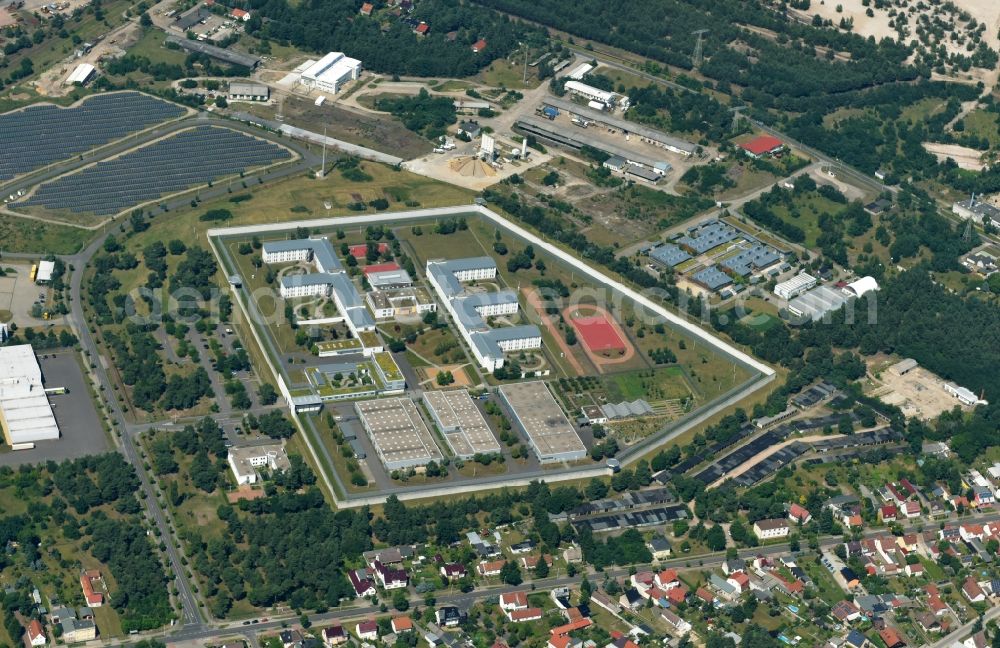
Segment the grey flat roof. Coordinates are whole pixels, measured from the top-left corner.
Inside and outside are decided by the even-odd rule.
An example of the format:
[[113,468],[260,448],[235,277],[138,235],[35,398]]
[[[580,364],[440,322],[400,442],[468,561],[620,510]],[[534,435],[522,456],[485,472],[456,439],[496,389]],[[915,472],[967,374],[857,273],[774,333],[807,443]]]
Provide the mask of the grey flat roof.
[[229,93],[239,95],[265,96],[269,95],[270,90],[268,86],[256,83],[240,82],[231,82],[229,85]]
[[411,284],[413,280],[405,269],[375,272],[366,275],[367,282],[373,287],[388,285]]
[[781,255],[772,247],[755,242],[749,249],[745,250],[734,256],[721,262],[723,266],[743,276],[749,275],[755,270],[766,268],[781,260]]
[[654,183],[659,181],[663,177],[661,174],[642,166],[638,166],[634,164],[628,164],[625,168],[625,173],[636,176],[640,178]]
[[440,461],[443,456],[412,400],[408,398],[392,398],[386,399],[355,402],[355,408],[367,432],[387,469],[395,469],[425,465],[431,461]]
[[732,283],[732,279],[726,274],[714,266],[703,269],[691,275],[691,279],[711,290],[717,290]]
[[195,40],[173,36],[168,36],[166,41],[170,43],[174,43],[186,50],[204,54],[221,61],[231,64],[253,69],[259,64],[261,59],[258,57],[229,50]]
[[652,259],[670,267],[673,267],[683,262],[692,258],[688,253],[677,246],[669,243],[657,247],[650,251],[649,255]]
[[665,160],[651,158],[627,149],[590,136],[585,129],[575,127],[570,131],[564,127],[558,128],[548,120],[526,116],[518,119],[515,125],[525,131],[565,146],[578,149],[584,146],[589,146],[605,152],[611,155],[652,168],[665,164],[669,167],[669,163]]
[[697,226],[695,230],[677,239],[676,244],[691,248],[697,254],[702,254],[713,248],[739,237],[739,230],[721,221],[713,220]]
[[841,291],[826,285],[820,285],[789,301],[788,306],[790,311],[800,313],[804,317],[812,319],[819,319],[826,313],[839,309],[847,300],[847,296]]
[[500,386],[499,391],[512,410],[518,422],[528,436],[541,462],[560,461],[570,461],[587,457],[587,449],[544,382],[539,381]]
[[695,144],[663,132],[634,122],[619,118],[606,112],[601,112],[575,103],[567,100],[550,96],[543,100],[545,104],[600,122],[660,143],[666,144],[692,155],[697,148]]
[[316,285],[328,285],[332,283],[334,278],[341,275],[325,273],[309,273],[311,274],[286,275],[281,278],[281,284],[286,287],[292,287]]
[[466,389],[443,391],[427,391],[423,396],[429,410],[440,430],[456,455],[462,458],[469,458],[478,453],[487,454],[501,452],[500,445],[490,429],[484,417]]

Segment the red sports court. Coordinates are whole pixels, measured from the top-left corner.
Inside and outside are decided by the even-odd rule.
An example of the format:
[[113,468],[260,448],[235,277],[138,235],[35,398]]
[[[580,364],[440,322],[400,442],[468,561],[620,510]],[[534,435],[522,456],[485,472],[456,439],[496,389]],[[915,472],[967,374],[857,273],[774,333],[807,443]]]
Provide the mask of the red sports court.
[[612,323],[603,315],[595,315],[571,319],[572,323],[576,328],[585,345],[594,353],[605,353],[614,352],[623,353],[627,350],[625,343]]

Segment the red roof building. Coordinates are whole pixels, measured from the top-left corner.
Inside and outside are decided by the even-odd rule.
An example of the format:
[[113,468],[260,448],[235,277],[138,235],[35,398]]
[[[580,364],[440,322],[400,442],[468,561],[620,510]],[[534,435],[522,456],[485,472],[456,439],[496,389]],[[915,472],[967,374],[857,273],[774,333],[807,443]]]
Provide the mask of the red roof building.
[[567,624],[550,629],[551,636],[562,636],[567,635],[571,632],[589,627],[593,623],[590,619],[585,617]]
[[409,632],[414,629],[414,625],[411,619],[406,616],[399,616],[393,618],[391,621],[391,626],[394,633],[398,634],[404,632]]
[[429,26],[425,22],[421,22],[418,26],[414,28],[414,32],[418,35],[422,36],[426,35],[429,31]]
[[[366,275],[381,272],[388,272],[401,270],[401,268],[396,262],[387,262],[387,263],[367,265],[362,272]],[[362,254],[363,259],[366,254]]]
[[478,53],[484,50],[487,45],[487,41],[484,39],[480,39],[472,45],[472,53]]
[[880,637],[887,648],[899,648],[906,645],[906,644],[899,632],[895,628],[887,627],[878,632]]
[[680,586],[671,588],[666,591],[666,597],[670,603],[676,605],[682,603],[685,599],[689,591],[687,587],[681,584]]
[[784,147],[783,143],[778,138],[767,135],[761,135],[739,146],[750,156],[756,158],[781,151]]
[[517,623],[531,621],[540,619],[542,616],[542,610],[539,608],[526,608],[528,609],[515,610],[510,613],[509,617],[512,622]]
[[86,570],[81,576],[81,584],[84,596],[87,606],[92,607],[101,607],[103,604],[103,594],[94,590],[94,583],[102,580],[100,572],[96,570]]
[[42,626],[37,619],[33,619],[28,626],[28,635],[29,643],[33,646],[44,646],[47,640]]
[[248,21],[251,15],[250,12],[240,9],[234,7],[229,14],[232,18],[243,21]]
[[360,11],[361,15],[368,16],[372,15],[373,9],[374,9],[373,4],[369,2],[365,2],[362,6]]
[[811,515],[809,511],[802,506],[793,502],[789,508],[789,514],[788,516],[791,521],[800,523],[801,524],[807,524],[811,519]]

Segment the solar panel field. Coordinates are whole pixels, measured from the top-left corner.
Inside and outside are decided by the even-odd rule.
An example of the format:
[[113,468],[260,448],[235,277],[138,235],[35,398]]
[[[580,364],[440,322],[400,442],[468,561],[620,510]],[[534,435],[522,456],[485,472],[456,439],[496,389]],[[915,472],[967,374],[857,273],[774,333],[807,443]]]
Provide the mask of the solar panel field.
[[162,122],[183,116],[187,112],[180,106],[136,92],[120,92],[89,97],[75,107],[64,108],[49,104],[32,106],[0,115],[0,149],[4,150],[0,158],[0,181],[5,181],[40,168],[48,164],[64,160],[146,129]]
[[100,162],[42,185],[24,201],[18,203],[17,207],[38,207],[52,211],[66,211],[74,214],[113,215],[129,208],[221,178],[292,158],[289,151],[275,144],[226,128],[214,126],[198,126],[114,158]]

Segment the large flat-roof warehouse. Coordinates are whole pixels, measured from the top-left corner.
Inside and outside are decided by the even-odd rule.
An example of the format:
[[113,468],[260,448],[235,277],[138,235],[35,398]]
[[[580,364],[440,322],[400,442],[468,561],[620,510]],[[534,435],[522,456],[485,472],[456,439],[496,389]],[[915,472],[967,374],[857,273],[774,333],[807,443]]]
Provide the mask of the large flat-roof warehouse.
[[513,412],[515,418],[528,436],[540,462],[545,463],[579,460],[587,456],[588,450],[543,381],[528,382],[501,386],[499,392]]
[[443,456],[412,400],[404,397],[355,402],[355,409],[379,456],[388,471],[424,466],[433,461],[441,461]]
[[502,449],[489,427],[484,417],[466,389],[443,391],[429,391],[424,393],[423,397],[429,412],[440,430],[456,455],[467,460],[477,454],[499,453]]
[[0,348],[0,422],[6,442],[12,445],[59,438],[59,429],[43,386],[41,369],[31,345],[18,345]]

